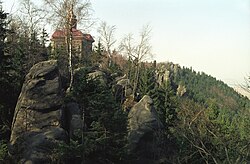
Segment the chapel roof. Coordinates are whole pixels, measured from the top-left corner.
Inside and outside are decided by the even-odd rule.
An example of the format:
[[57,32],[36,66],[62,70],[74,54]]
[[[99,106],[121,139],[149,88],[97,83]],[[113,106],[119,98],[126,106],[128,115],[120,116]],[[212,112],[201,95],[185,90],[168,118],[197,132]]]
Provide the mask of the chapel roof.
[[[82,38],[88,41],[94,42],[94,41],[93,37],[89,34],[83,34],[81,31],[74,28],[72,30],[73,38]],[[57,29],[52,35],[52,39],[64,38],[66,33],[66,30],[61,30]]]

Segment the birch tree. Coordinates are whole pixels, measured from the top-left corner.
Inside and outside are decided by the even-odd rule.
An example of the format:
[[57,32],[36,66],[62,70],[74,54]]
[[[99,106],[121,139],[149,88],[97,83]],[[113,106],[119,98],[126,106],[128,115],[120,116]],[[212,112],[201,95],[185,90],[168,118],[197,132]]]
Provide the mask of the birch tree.
[[116,28],[113,24],[113,26],[108,25],[105,21],[101,22],[99,29],[98,27],[98,32],[100,35],[100,40],[102,43],[107,53],[109,59],[108,63],[109,67],[111,65],[111,61],[112,55],[111,50],[112,46],[116,43],[116,38],[115,40],[114,35]]
[[90,1],[86,0],[85,1],[81,0],[43,0],[45,4],[48,8],[47,9],[47,13],[49,13],[48,20],[48,21],[54,25],[54,27],[59,28],[65,29],[66,33],[65,35],[65,39],[66,47],[68,55],[68,62],[70,77],[70,82],[67,91],[70,91],[72,87],[73,81],[73,76],[72,57],[72,28],[76,25],[73,23],[77,23],[72,21],[75,13],[77,18],[77,20],[76,18],[78,24],[83,24],[86,28],[90,27],[93,23],[92,23],[90,18],[91,16],[91,5]]
[[72,9],[72,7],[75,15],[76,15],[77,19],[77,24],[81,25],[82,26],[86,29],[87,29],[93,25],[93,22],[91,18],[92,13],[92,9],[91,2],[88,0],[43,0],[44,4],[46,7],[46,13],[48,13],[47,19],[49,23],[53,25],[54,28],[65,28],[65,26],[69,25],[69,21],[68,19],[69,13]]
[[120,46],[120,50],[130,59],[128,60],[132,60],[133,65],[135,69],[134,70],[134,79],[132,79],[133,83],[133,95],[135,95],[138,85],[140,70],[140,63],[148,59],[152,58],[152,47],[150,43],[151,35],[150,37],[151,31],[151,29],[149,25],[147,25],[142,28],[142,29],[139,36],[139,41],[137,44],[135,41],[132,34],[129,34],[123,38],[121,43]]

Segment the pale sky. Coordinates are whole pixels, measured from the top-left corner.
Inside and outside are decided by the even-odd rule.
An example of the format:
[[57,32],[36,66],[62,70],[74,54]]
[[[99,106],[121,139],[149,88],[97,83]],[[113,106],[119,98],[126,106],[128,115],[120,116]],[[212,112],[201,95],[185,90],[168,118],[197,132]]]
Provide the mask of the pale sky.
[[[250,74],[250,0],[104,0],[92,0],[93,13],[93,17],[98,19],[98,21],[105,21],[110,25],[115,25],[117,42],[119,43],[122,37],[129,33],[133,33],[135,37],[138,36],[139,32],[143,25],[149,24],[152,28],[152,37],[151,42],[153,49],[154,57],[158,62],[163,61],[169,61],[178,64],[182,66],[191,67],[196,71],[202,71],[223,81],[230,85],[243,83],[245,77]],[[10,8],[14,0],[2,0],[5,11],[10,12]],[[97,39],[96,28],[89,32]],[[15,0],[16,4],[19,1]]]

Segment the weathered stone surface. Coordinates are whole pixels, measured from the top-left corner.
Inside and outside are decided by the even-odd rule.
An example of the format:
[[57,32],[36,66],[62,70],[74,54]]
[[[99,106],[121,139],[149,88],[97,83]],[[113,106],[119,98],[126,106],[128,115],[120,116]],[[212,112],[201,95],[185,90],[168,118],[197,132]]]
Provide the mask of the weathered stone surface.
[[19,101],[16,107],[27,108],[34,110],[44,110],[53,108],[62,104],[60,92],[61,86],[59,76],[58,68],[55,60],[49,60],[51,61],[42,62],[37,64],[32,67],[30,71],[26,76],[24,84],[22,88],[21,94],[19,97]]
[[61,127],[61,118],[62,112],[61,108],[63,100],[61,84],[60,77],[58,69],[56,60],[51,60],[49,61],[41,62],[33,66],[30,71],[27,75],[24,83],[17,103],[13,120],[12,125],[10,144],[10,153],[18,159],[21,159],[22,163],[28,162],[39,163],[38,161],[48,162],[48,156],[54,144],[58,142],[66,139],[66,133]]
[[102,85],[106,86],[107,84],[107,78],[105,73],[101,71],[97,70],[95,70],[95,71],[88,74],[89,79],[95,79],[99,80]]
[[118,81],[117,84],[118,85],[122,86],[123,90],[124,88],[124,93],[125,97],[127,97],[131,95],[132,93],[132,88],[130,82],[130,80],[128,79],[122,79]]
[[170,75],[170,71],[169,71],[163,67],[164,68],[159,69],[156,73],[156,80],[159,85],[162,85],[170,79],[169,77]]
[[186,87],[183,85],[179,85],[177,89],[177,95],[181,97],[182,96],[184,96],[187,91]]
[[22,140],[18,140],[14,145],[12,145],[11,151],[15,153],[14,155],[15,159],[19,159],[19,163],[29,163],[36,164],[51,163],[50,158],[53,148],[55,148],[59,142],[63,140],[65,141],[67,139],[66,136],[67,136],[66,132],[62,128],[56,127],[54,128],[49,128],[45,129],[35,132],[36,131],[31,131],[27,132],[22,135]]
[[132,89],[129,79],[119,79],[115,85],[113,87],[113,91],[115,95],[116,100],[120,102],[124,102],[126,98],[127,98],[132,95]]
[[157,114],[152,105],[153,105],[153,101],[149,96],[145,95],[138,103],[133,106],[128,115],[128,131],[129,129],[128,136],[128,140],[129,144],[128,147],[131,152],[135,151],[140,145],[141,144],[138,144],[144,142],[141,140],[145,139],[149,141],[150,143],[152,138],[148,137],[156,131],[162,128],[162,124],[159,119],[158,120]]

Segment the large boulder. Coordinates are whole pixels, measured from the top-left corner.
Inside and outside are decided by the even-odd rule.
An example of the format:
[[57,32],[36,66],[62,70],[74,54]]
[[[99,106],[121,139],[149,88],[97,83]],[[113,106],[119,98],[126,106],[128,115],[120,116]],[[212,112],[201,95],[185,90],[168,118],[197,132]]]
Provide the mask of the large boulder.
[[162,67],[156,71],[156,82],[161,86],[169,80],[170,80],[170,70],[169,72],[166,68]]
[[123,90],[124,88],[124,96],[127,97],[131,95],[132,95],[132,87],[129,79],[122,79],[118,81],[117,84],[117,85],[122,87]]
[[132,92],[132,87],[130,83],[130,80],[128,79],[119,79],[118,81],[117,79],[117,83],[113,86],[113,89],[115,96],[117,102],[124,102],[126,99],[127,98],[132,95],[133,91]]
[[10,152],[19,162],[24,163],[49,163],[49,156],[52,150],[58,142],[66,140],[67,134],[65,130],[61,128],[61,124],[62,108],[63,98],[61,85],[61,81],[57,64],[57,60],[51,60],[38,63],[31,68],[29,72],[26,76],[15,110],[12,126],[10,142]]
[[108,85],[107,84],[107,77],[105,73],[99,70],[94,70],[94,72],[88,73],[88,78],[89,80],[93,80],[94,79],[99,80],[100,84],[104,86]]
[[153,107],[153,100],[147,95],[145,95],[138,103],[133,106],[128,115],[128,148],[130,153],[140,151],[149,147],[152,146],[154,138],[153,137],[154,132],[156,132],[162,128],[163,126],[157,115],[156,111]]

